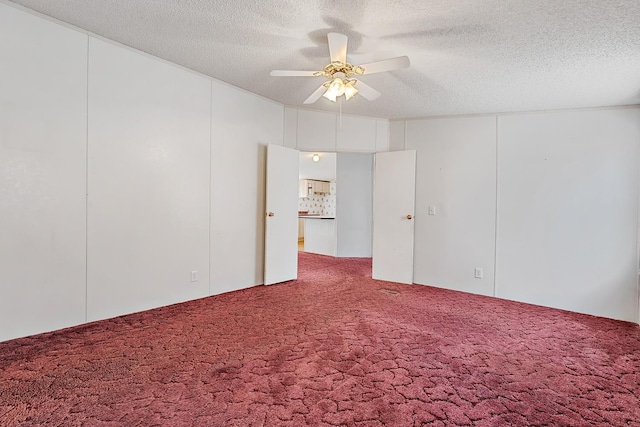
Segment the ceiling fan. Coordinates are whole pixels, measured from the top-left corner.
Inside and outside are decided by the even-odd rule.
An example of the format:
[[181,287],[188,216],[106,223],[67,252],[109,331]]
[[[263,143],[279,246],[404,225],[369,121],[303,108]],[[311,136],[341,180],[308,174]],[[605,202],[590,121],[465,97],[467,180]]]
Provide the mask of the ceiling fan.
[[396,70],[409,67],[410,63],[408,56],[403,56],[370,63],[361,65],[353,65],[347,62],[346,57],[348,39],[346,35],[338,33],[328,33],[328,43],[331,62],[321,71],[309,71],[275,70],[271,71],[270,76],[322,77],[329,80],[325,82],[305,100],[303,104],[311,104],[315,102],[322,96],[334,102],[343,94],[347,101],[359,93],[367,100],[372,101],[382,94],[355,77],[357,76],[377,73]]

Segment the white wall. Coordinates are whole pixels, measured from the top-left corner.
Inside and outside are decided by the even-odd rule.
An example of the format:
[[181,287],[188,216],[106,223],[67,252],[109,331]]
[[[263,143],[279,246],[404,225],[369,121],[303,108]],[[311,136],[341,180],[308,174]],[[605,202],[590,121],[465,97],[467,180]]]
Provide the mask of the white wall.
[[[637,239],[639,176],[640,108],[619,108],[477,117],[444,118],[406,122],[406,147],[418,151],[416,204],[415,269],[416,282],[637,322],[638,318],[638,244]],[[484,279],[473,279],[474,267],[484,267]],[[400,134],[401,122],[391,122],[392,134]],[[436,216],[427,215],[429,205],[436,205]],[[496,264],[494,291],[491,265]]]
[[[375,152],[384,152],[389,151],[390,143],[390,122],[386,120],[382,120],[378,119],[375,123],[376,125],[375,148]],[[368,152],[368,146],[366,150],[362,150]]]
[[[263,283],[264,157],[266,143],[282,144],[284,108],[280,105],[136,51],[110,43],[0,3],[0,38],[9,42],[0,45],[0,188],[0,341]],[[192,283],[189,273],[198,270],[198,280]]]
[[324,112],[303,110],[299,110],[297,116],[297,143],[296,148],[300,150],[313,151],[336,151],[337,146],[336,139],[336,131],[337,127],[335,114]]
[[391,121],[389,124],[389,151],[398,151],[405,150],[406,121]]
[[80,33],[35,17],[0,3],[0,167],[0,341],[81,323],[85,320],[85,268],[86,150],[87,38]]
[[286,107],[283,120],[284,126],[284,145],[291,148],[295,148],[302,151],[349,152],[363,152],[368,153],[388,151],[389,147],[389,121],[387,120],[339,114],[321,111],[315,111]]
[[[88,320],[97,320],[209,295],[209,265],[210,93],[210,80],[149,57],[90,37],[89,53],[88,204],[88,277],[87,290]],[[191,282],[190,271],[198,271],[198,282]]]
[[[337,153],[317,152],[300,152],[299,157],[299,179],[308,179],[326,181],[336,181],[336,167],[337,161],[336,159]],[[320,159],[317,163],[313,161],[313,153],[320,155]]]
[[337,153],[336,234],[337,238],[336,253],[338,257],[372,257],[372,214],[373,154],[365,153]]
[[[417,261],[431,254],[449,264],[450,271],[417,267],[417,280],[487,294],[490,221],[492,162],[497,145],[489,143],[489,118],[455,118],[411,122],[405,135],[403,122],[349,118],[339,131],[336,114],[290,109],[132,50],[101,41],[82,33],[0,3],[0,57],[0,291],[0,340],[61,328],[92,320],[262,283],[264,214],[264,162],[267,143],[284,144],[300,149],[367,152],[414,147],[418,152],[418,206]],[[497,296],[618,318],[638,322],[637,256],[639,112],[638,108],[555,113],[501,115],[498,124]],[[432,195],[441,195],[444,216],[424,217]],[[431,182],[426,167],[455,172],[452,179]],[[486,268],[482,286],[467,276],[477,265]],[[190,270],[199,270],[199,282],[190,282]],[[432,248],[456,248],[460,251],[439,253]],[[443,221],[445,233],[440,233],[434,221]],[[363,139],[352,138],[362,126]]]
[[496,295],[500,297],[631,321],[638,321],[637,274],[638,270],[637,243],[640,113],[639,109],[617,109],[500,116],[498,128],[499,187],[497,255],[498,267]]
[[339,147],[340,151],[347,152],[376,152],[376,135],[378,130],[375,119],[349,116],[338,117],[338,125],[336,135],[336,147]]
[[283,130],[284,108],[280,105],[214,81],[212,88],[212,99],[211,206],[211,267],[212,271],[211,290],[212,294],[234,290],[263,283],[264,257],[265,177],[266,145],[270,143],[283,145]]
[[[487,295],[493,295],[494,275],[496,192],[496,140],[495,117],[465,117],[467,118],[408,121],[406,127],[407,149],[417,151],[415,225],[414,282]],[[483,268],[483,279],[474,278],[475,267]],[[435,215],[429,215],[429,206],[435,207]]]
[[283,146],[290,148],[297,148],[297,134],[298,112],[298,108],[288,107],[284,107],[283,132]]

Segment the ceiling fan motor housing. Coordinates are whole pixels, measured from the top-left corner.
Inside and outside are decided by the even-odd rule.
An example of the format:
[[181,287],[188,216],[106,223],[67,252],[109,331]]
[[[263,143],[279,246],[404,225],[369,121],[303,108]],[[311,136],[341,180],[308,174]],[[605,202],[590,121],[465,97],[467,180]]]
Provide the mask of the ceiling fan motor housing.
[[327,65],[323,70],[318,72],[313,75],[318,76],[324,76],[328,79],[332,80],[336,73],[340,73],[344,74],[344,77],[349,78],[355,75],[361,75],[364,73],[364,69],[359,66],[355,66],[349,63],[345,63],[338,61],[334,61]]

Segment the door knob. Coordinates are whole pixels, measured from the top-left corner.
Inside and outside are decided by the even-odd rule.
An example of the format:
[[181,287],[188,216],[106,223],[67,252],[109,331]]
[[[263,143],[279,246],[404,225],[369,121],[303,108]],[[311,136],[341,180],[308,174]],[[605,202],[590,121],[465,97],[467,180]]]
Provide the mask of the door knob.
[[410,214],[406,216],[406,219],[411,220],[413,218],[411,214]]
[[269,212],[267,215],[270,217],[273,217],[274,215],[274,213],[273,212]]

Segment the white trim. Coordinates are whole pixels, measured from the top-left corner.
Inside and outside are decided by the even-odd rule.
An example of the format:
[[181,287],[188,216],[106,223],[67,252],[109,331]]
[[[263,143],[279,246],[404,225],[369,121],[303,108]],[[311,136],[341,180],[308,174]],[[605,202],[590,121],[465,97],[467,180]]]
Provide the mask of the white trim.
[[481,117],[502,116],[536,114],[545,114],[555,112],[570,112],[593,111],[610,110],[629,109],[640,108],[640,104],[628,104],[626,105],[619,105],[601,106],[587,107],[565,108],[551,109],[514,111],[501,112],[461,114],[418,117],[394,119],[389,119],[390,122],[395,121],[416,121],[433,120],[455,118]]

